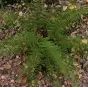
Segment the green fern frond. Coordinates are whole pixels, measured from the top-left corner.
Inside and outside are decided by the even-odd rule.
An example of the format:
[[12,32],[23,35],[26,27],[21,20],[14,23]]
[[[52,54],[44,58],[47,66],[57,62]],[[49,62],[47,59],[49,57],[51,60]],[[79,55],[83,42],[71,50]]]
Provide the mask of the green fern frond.
[[[56,69],[62,73],[63,74],[68,75],[69,73],[69,68],[70,70],[69,66],[70,67],[69,65],[72,65],[67,63],[66,64],[65,60],[68,61],[66,60],[71,61],[68,57],[67,59],[65,56],[64,57],[61,51],[61,47],[59,47],[56,45],[51,41],[48,41],[44,40],[40,43],[40,47],[43,54],[47,61],[47,59],[49,59],[51,63],[52,60],[53,62],[52,66],[53,64],[56,65],[52,67],[56,67],[51,69]],[[67,72],[68,70],[68,74]],[[48,69],[48,68],[47,67],[47,69]]]
[[0,41],[0,55],[6,55],[17,52],[22,51],[26,48],[35,46],[37,44],[37,40],[35,35],[31,32],[23,31],[22,33],[18,33],[13,37],[6,40],[4,40]]

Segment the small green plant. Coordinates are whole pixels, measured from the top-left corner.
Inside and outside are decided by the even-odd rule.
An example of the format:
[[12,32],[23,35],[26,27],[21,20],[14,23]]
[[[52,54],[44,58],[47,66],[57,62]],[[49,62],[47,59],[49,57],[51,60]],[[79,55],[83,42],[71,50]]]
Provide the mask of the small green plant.
[[[53,13],[47,9],[43,7],[44,4],[42,0],[36,0],[38,1],[33,1],[29,6],[30,8],[32,4],[33,6],[31,12],[32,13],[26,13],[28,14],[26,17],[18,19],[16,14],[12,13],[13,12],[8,13],[8,12],[4,14],[4,18],[6,23],[6,27],[11,28],[18,24],[13,23],[16,21],[16,23],[20,23],[20,25],[22,29],[22,31],[11,38],[8,38],[10,39],[0,41],[0,55],[6,55],[11,54],[17,52],[21,52],[25,50],[26,48],[27,54],[27,64],[26,62],[27,67],[22,71],[26,71],[23,73],[28,73],[33,75],[33,76],[39,72],[40,71],[42,72],[50,75],[53,72],[60,72],[65,78],[73,80],[72,81],[73,85],[76,85],[75,68],[73,64],[73,60],[69,55],[72,51],[73,46],[75,48],[79,47],[80,49],[79,51],[83,49],[81,48],[85,46],[86,50],[87,48],[87,46],[83,45],[80,44],[80,39],[76,40],[71,37],[68,36],[67,33],[69,27],[77,22],[79,22],[80,18],[81,15],[86,13],[88,11],[84,9],[80,10],[77,10],[62,12],[61,13],[57,12]],[[44,36],[45,34],[46,32],[46,36]],[[32,77],[31,79],[33,79]]]
[[17,26],[19,27],[20,25],[18,15],[12,11],[6,11],[3,15],[4,20],[6,25],[5,26],[6,29],[10,29]]

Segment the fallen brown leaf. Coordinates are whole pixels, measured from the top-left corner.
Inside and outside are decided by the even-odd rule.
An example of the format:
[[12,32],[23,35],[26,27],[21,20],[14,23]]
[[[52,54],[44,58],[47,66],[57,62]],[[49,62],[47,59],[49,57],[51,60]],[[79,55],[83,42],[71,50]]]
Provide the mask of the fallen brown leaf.
[[21,86],[25,86],[27,82],[27,77],[26,77],[22,79]]

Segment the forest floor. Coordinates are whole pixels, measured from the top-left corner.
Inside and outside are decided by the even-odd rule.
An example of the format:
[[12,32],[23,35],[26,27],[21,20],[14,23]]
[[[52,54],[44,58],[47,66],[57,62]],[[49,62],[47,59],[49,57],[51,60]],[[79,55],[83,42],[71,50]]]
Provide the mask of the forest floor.
[[[25,66],[26,58],[27,55],[26,52],[22,52],[20,53],[13,53],[12,55],[8,56],[0,56],[0,87],[19,87],[28,86],[27,77],[27,76],[22,74],[21,68]],[[81,87],[88,87],[88,57],[86,55],[86,51],[83,51],[84,54],[84,58],[82,58],[74,53],[71,53],[73,60],[77,55],[76,60],[74,60],[74,64],[76,67],[78,72],[78,76],[77,76],[79,80],[78,81]],[[75,29],[75,31],[70,32],[69,36],[76,38],[76,37],[80,37],[82,39],[82,43],[85,44],[87,44],[88,36],[88,17],[86,16],[82,16],[82,22],[77,25]],[[38,84],[37,84],[33,81],[31,82],[31,86],[46,87],[51,87],[55,86],[52,81],[52,80],[48,78],[41,72],[39,72],[39,74],[37,76]],[[12,29],[10,30],[0,30],[0,39],[1,41],[11,37],[15,35],[17,33],[21,31],[16,29]],[[59,78],[57,74],[55,75],[62,81],[62,85],[64,88],[64,86],[68,87],[72,86],[71,82],[70,80],[66,80],[60,77]]]
[[[26,53],[16,53],[18,54],[13,54],[10,56],[0,56],[0,86],[2,87],[9,86],[7,87],[12,87],[16,86],[14,87],[23,86],[28,86],[27,84],[27,80],[26,76],[22,76],[20,73],[21,71],[19,70],[23,67],[21,66],[24,65],[26,60]],[[77,64],[75,64],[78,70],[79,78],[79,82],[81,87],[88,87],[88,66],[87,68],[88,62],[88,57],[87,57],[83,59],[79,57],[78,59],[77,57],[77,61],[74,62]],[[74,37],[78,37],[78,36],[82,38],[83,36],[84,38],[84,42],[82,43],[86,43],[86,39],[88,39],[88,18],[86,17],[85,16],[82,20],[84,21],[78,25],[77,24],[76,30],[71,33],[71,36]],[[35,86],[54,86],[51,80],[47,79],[46,78],[42,72],[39,72],[38,78],[39,82],[40,83]],[[2,40],[9,37],[13,36],[17,33],[15,32],[19,32],[19,31],[12,29],[10,30],[4,30],[0,31],[0,40]],[[64,80],[62,84],[64,86],[72,86],[70,81],[68,80]],[[80,62],[82,61],[80,60],[84,60],[84,64]],[[74,56],[75,56],[74,52],[73,55]],[[33,81],[32,84],[33,86]]]

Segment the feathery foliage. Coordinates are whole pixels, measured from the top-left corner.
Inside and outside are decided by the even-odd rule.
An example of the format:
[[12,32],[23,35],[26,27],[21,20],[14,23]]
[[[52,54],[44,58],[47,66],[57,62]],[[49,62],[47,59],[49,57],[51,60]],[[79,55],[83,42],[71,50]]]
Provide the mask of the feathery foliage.
[[[86,12],[88,11],[84,9],[63,12],[59,13],[60,12],[55,12],[55,14],[47,9],[43,7],[44,4],[42,0],[35,0],[38,2],[32,2],[31,5],[29,5],[31,11],[26,17],[20,18],[18,19],[20,20],[17,21],[16,13],[15,15],[11,13],[7,14],[4,15],[5,20],[8,27],[13,27],[14,25],[14,21],[16,21],[18,22],[19,21],[20,24],[22,29],[22,32],[16,34],[16,35],[9,39],[0,41],[0,55],[7,55],[12,53],[24,51],[26,47],[28,53],[27,62],[27,68],[24,69],[26,69],[28,73],[30,73],[34,74],[40,71],[45,72],[48,74],[52,73],[53,71],[55,72],[59,72],[65,76],[63,77],[66,77],[70,79],[72,79],[73,82],[75,78],[75,67],[73,66],[73,62],[72,58],[68,55],[73,47],[77,48],[79,46],[82,50],[82,47],[80,43],[67,35],[66,33],[71,25],[75,24],[80,21],[80,16]],[[45,35],[41,32],[44,31],[45,31],[46,29],[46,36],[42,36]],[[74,84],[76,82],[72,83]],[[30,6],[33,5],[32,7]],[[15,25],[17,25],[16,23]],[[80,46],[78,45],[80,44]],[[85,47],[87,47],[86,45]]]

